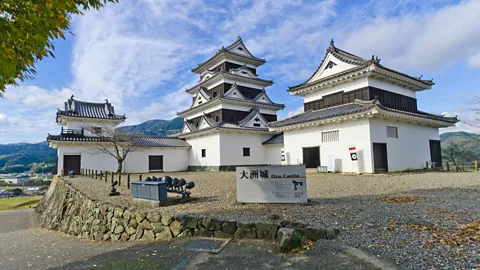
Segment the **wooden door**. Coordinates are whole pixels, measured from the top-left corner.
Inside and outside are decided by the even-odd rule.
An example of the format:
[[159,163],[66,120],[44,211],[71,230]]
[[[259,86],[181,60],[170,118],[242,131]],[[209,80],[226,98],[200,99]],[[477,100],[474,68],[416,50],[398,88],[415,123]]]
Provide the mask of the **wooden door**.
[[80,174],[81,162],[81,155],[63,155],[64,163],[63,165],[64,175],[68,175],[69,170],[70,171],[74,171],[75,175],[79,175]]
[[374,169],[375,173],[379,173],[388,172],[388,166],[387,151],[387,147],[386,143],[373,143],[374,166]]
[[303,148],[303,164],[306,165],[306,168],[318,168],[316,167],[320,166],[320,148],[318,147],[311,147],[307,148]]
[[430,145],[430,148],[431,162],[435,162],[435,167],[442,167],[441,145],[441,142],[438,140],[431,140],[429,141]]

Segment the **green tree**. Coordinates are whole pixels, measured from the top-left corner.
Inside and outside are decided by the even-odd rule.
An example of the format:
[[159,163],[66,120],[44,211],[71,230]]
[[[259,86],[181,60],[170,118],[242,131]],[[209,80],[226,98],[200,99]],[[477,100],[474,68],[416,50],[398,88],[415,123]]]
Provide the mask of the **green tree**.
[[11,191],[14,193],[14,196],[19,196],[23,194],[23,190],[19,188],[16,188]]
[[0,0],[0,98],[6,90],[6,86],[11,84],[16,85],[19,80],[32,79],[36,72],[35,67],[35,63],[43,59],[49,55],[54,57],[53,51],[56,49],[52,41],[58,38],[65,39],[65,32],[69,30],[70,23],[72,15],[83,14],[82,11],[93,9],[98,9],[103,6],[108,2],[118,2],[118,0]]

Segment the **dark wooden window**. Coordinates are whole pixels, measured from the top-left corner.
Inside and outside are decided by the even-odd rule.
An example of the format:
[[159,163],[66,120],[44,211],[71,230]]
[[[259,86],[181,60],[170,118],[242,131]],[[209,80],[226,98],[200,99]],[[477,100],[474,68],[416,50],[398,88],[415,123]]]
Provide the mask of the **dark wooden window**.
[[304,104],[304,111],[313,110],[318,110],[330,107],[353,102],[356,99],[364,100],[368,101],[377,98],[383,106],[395,109],[411,112],[417,112],[417,99],[395,93],[372,87],[366,87],[357,90],[346,92],[346,93],[342,91],[324,96],[320,99],[305,103]]
[[217,116],[219,115],[215,116],[215,121],[218,122],[219,122],[219,116]]
[[261,124],[257,123],[254,123],[253,126],[257,127],[261,127]]
[[243,148],[243,156],[246,157],[250,157],[250,148]]
[[206,149],[202,149],[201,152],[201,157],[204,158],[206,157]]
[[160,156],[149,156],[149,171],[162,170],[163,170],[163,156],[159,155]]

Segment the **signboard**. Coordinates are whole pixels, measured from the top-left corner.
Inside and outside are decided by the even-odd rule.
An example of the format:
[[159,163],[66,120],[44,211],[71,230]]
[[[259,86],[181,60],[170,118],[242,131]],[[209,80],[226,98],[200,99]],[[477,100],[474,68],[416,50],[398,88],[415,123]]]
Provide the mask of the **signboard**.
[[282,148],[281,151],[281,161],[285,161],[285,155],[284,148]]
[[306,183],[306,169],[304,165],[291,165],[287,166],[262,166],[236,167],[237,195],[237,201],[251,203],[306,203],[308,199]]
[[351,152],[350,154],[352,162],[353,161],[357,161],[358,160],[357,153],[355,152]]

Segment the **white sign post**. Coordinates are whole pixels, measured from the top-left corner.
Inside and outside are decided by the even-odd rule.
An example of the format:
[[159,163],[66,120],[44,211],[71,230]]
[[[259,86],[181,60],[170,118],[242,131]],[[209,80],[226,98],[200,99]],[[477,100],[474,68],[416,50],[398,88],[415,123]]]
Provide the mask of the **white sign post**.
[[308,200],[306,182],[306,169],[304,165],[291,165],[287,166],[262,166],[240,167],[236,167],[237,195],[237,201],[251,203],[307,203]]
[[353,169],[357,171],[358,174],[358,155],[357,150],[355,146],[350,146],[349,148],[350,156],[352,163],[352,165]]

